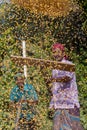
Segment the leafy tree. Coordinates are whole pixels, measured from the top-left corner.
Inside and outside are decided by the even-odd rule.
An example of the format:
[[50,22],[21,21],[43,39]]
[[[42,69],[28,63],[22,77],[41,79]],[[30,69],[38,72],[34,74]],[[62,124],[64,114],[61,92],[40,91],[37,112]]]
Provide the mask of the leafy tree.
[[[82,18],[83,13],[82,11],[72,12],[67,16],[65,17],[61,16],[63,17],[52,18],[48,16],[37,15],[28,11],[28,10],[23,8],[16,5],[11,5],[13,4],[7,5],[7,4],[2,6],[1,11],[2,11],[2,15],[0,15],[0,43],[1,61],[0,65],[1,69],[0,74],[1,75],[0,80],[1,81],[0,86],[0,110],[1,118],[0,127],[5,130],[13,129],[14,125],[14,121],[12,119],[16,117],[16,111],[14,116],[10,114],[9,101],[9,96],[11,89],[14,85],[14,81],[13,76],[14,78],[15,73],[21,70],[23,71],[23,64],[21,67],[11,62],[10,56],[11,54],[16,55],[22,55],[22,47],[21,42],[24,38],[26,41],[27,56],[36,57],[34,58],[52,59],[51,52],[51,45],[55,42],[59,42],[64,43],[67,48],[72,61],[76,64],[76,70],[77,80],[79,91],[79,96],[81,107],[80,114],[81,112],[81,120],[85,130],[87,129],[87,111],[86,113],[87,107],[86,102],[87,96],[87,92],[86,94],[87,88],[86,86],[87,82],[87,69],[86,64],[87,66],[86,41],[87,37],[85,31],[82,30],[82,24],[84,21],[83,16]],[[40,66],[35,67],[31,65],[28,69],[28,77],[29,83],[32,83],[35,87],[36,91],[38,92],[39,98],[39,104],[37,108],[38,109],[37,122],[37,130],[41,129],[42,130],[50,130],[52,125],[52,124],[51,120],[49,120],[47,115],[48,111],[48,107],[50,98],[50,93],[49,95],[48,87],[44,81],[44,77],[45,78],[51,74],[51,69],[49,68],[45,68],[45,74],[43,74],[42,69]]]
[[78,4],[80,5],[84,12],[83,18],[86,20],[83,22],[83,28],[87,33],[87,1],[85,0],[77,0]]

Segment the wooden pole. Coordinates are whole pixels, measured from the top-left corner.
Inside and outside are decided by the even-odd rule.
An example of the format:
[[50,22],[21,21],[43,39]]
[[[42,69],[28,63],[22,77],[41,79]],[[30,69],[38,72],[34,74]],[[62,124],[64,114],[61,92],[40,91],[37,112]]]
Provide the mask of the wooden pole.
[[[22,41],[23,53],[23,58],[26,58],[26,42],[24,41]],[[28,66],[24,65],[24,75],[27,80],[27,67]]]
[[[16,123],[15,130],[18,130],[18,127],[19,123],[18,125],[20,117],[20,116],[22,105],[22,104],[19,100],[19,104],[17,114]],[[26,58],[26,45],[25,41],[22,41],[23,54],[23,58]],[[28,66],[24,65],[24,75],[27,80],[27,67]],[[22,100],[26,97],[22,97],[22,99],[20,100]]]
[[24,57],[26,58],[19,56],[11,56],[11,60],[18,65],[23,66],[21,65],[25,65],[29,66],[27,65],[32,66],[32,65],[35,66],[39,66],[37,65],[43,66],[47,68],[50,67],[52,69],[59,69],[65,71],[63,70],[73,72],[75,71],[75,64],[70,64],[62,62],[53,61],[49,60],[40,59],[28,57]]

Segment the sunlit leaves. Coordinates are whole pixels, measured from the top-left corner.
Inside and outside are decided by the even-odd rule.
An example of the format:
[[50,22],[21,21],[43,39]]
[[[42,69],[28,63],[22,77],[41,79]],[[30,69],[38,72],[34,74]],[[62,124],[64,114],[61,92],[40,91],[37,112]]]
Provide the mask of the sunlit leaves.
[[52,16],[64,16],[68,14],[71,10],[76,10],[75,2],[73,5],[73,2],[70,0],[42,0],[44,1],[40,0],[33,0],[35,1],[30,0],[26,1],[28,0],[15,0],[17,1],[13,0],[12,1],[12,2],[17,4],[31,11],[32,12],[34,12],[36,14],[40,14]]

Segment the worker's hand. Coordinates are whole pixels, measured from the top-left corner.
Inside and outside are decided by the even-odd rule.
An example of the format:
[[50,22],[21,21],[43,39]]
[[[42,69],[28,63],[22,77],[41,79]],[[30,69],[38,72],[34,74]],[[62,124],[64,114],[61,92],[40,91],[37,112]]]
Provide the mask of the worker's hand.
[[37,99],[36,101],[32,100],[27,100],[28,103],[33,104],[38,104],[38,103]]
[[9,108],[15,109],[19,107],[20,106],[20,102],[14,103],[16,102],[10,102],[9,106],[11,107]]
[[63,77],[58,78],[57,77],[56,82],[68,82],[72,79],[71,78],[67,76],[63,76]]
[[49,84],[53,82],[53,78],[51,77],[46,80],[46,84]]
[[58,82],[67,82],[71,80],[71,78],[67,76],[62,76],[64,77],[52,78],[48,79],[47,82],[47,83]]
[[[26,103],[33,104],[37,104],[38,103],[37,99],[36,101],[32,100],[21,100],[20,103]],[[19,103],[19,105],[20,105],[20,104]]]

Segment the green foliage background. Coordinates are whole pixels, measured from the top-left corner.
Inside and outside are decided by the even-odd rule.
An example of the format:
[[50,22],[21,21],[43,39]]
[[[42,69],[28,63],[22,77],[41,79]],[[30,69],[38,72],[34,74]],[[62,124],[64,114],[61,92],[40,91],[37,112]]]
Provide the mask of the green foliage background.
[[[73,61],[76,65],[76,72],[77,80],[79,95],[79,99],[81,106],[80,112],[81,122],[83,125],[85,130],[87,130],[87,76],[87,55],[86,51],[87,47],[87,31],[86,33],[87,28],[84,29],[83,24],[84,23],[86,19],[83,14],[85,13],[81,10],[77,10],[77,12],[71,12],[68,16],[64,17],[62,17],[52,18],[48,16],[36,15],[32,14],[28,11],[18,6],[13,5],[9,4],[10,5],[6,4],[0,6],[0,13],[1,11],[0,18],[0,65],[1,68],[0,73],[0,82],[1,80],[0,87],[0,130],[11,130],[14,126],[14,122],[15,114],[10,114],[13,112],[9,106],[9,95],[11,90],[14,86],[15,85],[13,76],[14,77],[15,73],[19,71],[23,71],[23,66],[21,67],[13,63],[12,62],[10,58],[11,55],[22,55],[22,43],[21,45],[22,40],[26,40],[26,42],[27,56],[36,57],[34,58],[52,59],[51,52],[51,45],[56,42],[60,42],[64,44],[68,48],[67,52],[69,55],[69,59]],[[39,103],[37,107],[38,113],[36,120],[37,120],[37,130],[51,130],[52,122],[48,117],[48,108],[50,99],[50,95],[48,87],[45,82],[44,80],[50,76],[51,74],[51,69],[49,68],[45,68],[43,69],[39,67],[41,66],[33,67],[35,66],[32,66],[28,67],[28,82],[32,84],[35,88],[38,94],[39,98]]]

